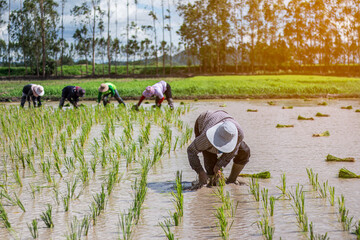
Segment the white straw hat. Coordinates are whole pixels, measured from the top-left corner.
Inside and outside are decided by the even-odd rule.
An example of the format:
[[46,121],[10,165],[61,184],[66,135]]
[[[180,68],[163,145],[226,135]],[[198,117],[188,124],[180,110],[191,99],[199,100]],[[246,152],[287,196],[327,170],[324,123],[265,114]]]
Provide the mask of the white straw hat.
[[31,87],[34,94],[35,95],[39,96],[43,96],[44,94],[44,88],[40,85],[32,85],[32,87]]
[[98,92],[105,92],[109,90],[109,86],[107,84],[103,83],[104,84],[101,84],[98,90],[100,91]]
[[206,135],[208,139],[213,146],[220,151],[224,153],[229,153],[233,151],[237,143],[238,137],[238,130],[235,125],[235,124],[230,121],[225,121],[217,124],[210,128],[206,131]]

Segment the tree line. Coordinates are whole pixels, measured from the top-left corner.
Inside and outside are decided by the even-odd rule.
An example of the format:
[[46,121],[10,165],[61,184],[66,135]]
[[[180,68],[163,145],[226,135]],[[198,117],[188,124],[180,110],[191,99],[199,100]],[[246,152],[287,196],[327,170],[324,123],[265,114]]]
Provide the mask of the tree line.
[[[63,75],[63,65],[68,65],[75,59],[81,59],[86,66],[86,74],[95,75],[95,63],[100,62],[108,66],[107,72],[110,73],[112,64],[116,67],[120,59],[126,59],[126,74],[131,74],[131,65],[140,64],[145,68],[150,64],[154,66],[157,74],[165,74],[166,65],[172,69],[174,53],[182,52],[187,58],[187,66],[196,66],[196,71],[205,73],[240,72],[254,73],[267,71],[278,72],[291,69],[296,72],[311,68],[328,72],[340,67],[344,71],[355,68],[358,72],[360,64],[360,0],[289,0],[207,0],[181,1],[161,0],[161,11],[155,11],[154,0],[147,0],[149,22],[145,25],[138,25],[138,0],[126,0],[126,26],[119,26],[115,15],[115,34],[109,30],[113,19],[111,9],[118,13],[117,0],[84,0],[69,11],[76,27],[72,42],[67,42],[64,38],[64,17],[67,0],[20,0],[20,9],[11,10],[11,0],[0,0],[0,25],[7,24],[8,39],[0,39],[0,58],[8,67],[8,74],[11,75],[11,63],[20,62],[25,66],[26,73],[44,77],[53,73],[54,69],[61,68],[59,75]],[[175,31],[172,26],[172,16],[176,10],[181,18],[181,26]],[[172,44],[174,30],[180,37],[179,47]],[[136,12],[130,17],[129,5],[135,5]],[[118,37],[118,29],[125,32],[124,36]],[[102,1],[106,2],[106,10],[100,7]],[[8,11],[8,19],[3,19],[4,11]],[[88,64],[92,65],[91,72],[88,68]]]

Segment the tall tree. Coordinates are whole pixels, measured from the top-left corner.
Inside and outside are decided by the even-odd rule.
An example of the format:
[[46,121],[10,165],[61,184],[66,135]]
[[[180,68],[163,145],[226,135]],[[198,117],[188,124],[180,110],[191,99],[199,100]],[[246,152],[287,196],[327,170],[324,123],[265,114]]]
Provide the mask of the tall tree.
[[156,65],[156,74],[158,74],[158,50],[157,41],[156,24],[156,20],[158,19],[156,14],[154,10],[154,4],[153,0],[151,0],[151,10],[149,14],[150,15],[153,21],[153,27],[154,43],[153,53],[155,57]]
[[63,62],[65,42],[64,37],[64,11],[66,0],[61,0],[61,5],[62,3],[61,8],[62,9],[61,16],[61,64],[60,62],[61,66],[61,76],[63,76]]
[[10,78],[11,72],[11,32],[10,34],[11,30],[11,22],[10,24],[11,18],[10,20],[11,14],[11,0],[9,0],[8,5],[8,12],[9,16],[8,23],[8,75]]
[[171,16],[171,9],[170,0],[168,0],[168,6],[167,11],[168,15],[166,16],[165,16],[169,21],[166,27],[166,28],[169,32],[169,43],[170,41],[169,48],[169,57],[170,69],[169,73],[171,74],[172,68],[172,49],[173,45],[172,38],[172,33]]
[[111,41],[110,36],[110,17],[111,13],[110,12],[111,0],[109,0],[107,1],[108,7],[108,16],[107,14],[108,19],[107,30],[108,30],[107,39],[107,49],[108,65],[108,73],[110,76],[111,72],[111,61],[110,44]]

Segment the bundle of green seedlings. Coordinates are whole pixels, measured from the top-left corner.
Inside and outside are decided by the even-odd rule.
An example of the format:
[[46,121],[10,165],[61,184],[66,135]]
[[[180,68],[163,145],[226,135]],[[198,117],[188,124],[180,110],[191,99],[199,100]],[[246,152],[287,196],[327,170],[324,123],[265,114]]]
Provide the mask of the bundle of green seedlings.
[[345,168],[341,168],[339,171],[339,173],[338,177],[341,178],[360,178],[360,175],[358,175],[353,172],[352,172]]
[[293,106],[283,106],[282,109],[293,109]]
[[345,109],[350,110],[354,108],[350,105],[345,107],[343,106],[342,105],[341,109]]
[[286,125],[278,124],[277,123],[276,128],[292,128],[295,126],[293,125]]
[[318,117],[328,117],[331,115],[327,114],[323,114],[319,112],[317,112],[315,116]]
[[258,112],[258,110],[256,109],[247,109],[247,112]]
[[299,114],[297,119],[300,120],[314,120],[314,118],[310,117],[304,117],[300,115]]
[[265,171],[263,172],[251,174],[239,174],[240,177],[247,177],[256,178],[267,179],[271,177],[271,175],[269,171]]
[[332,154],[328,154],[326,158],[326,161],[344,162],[353,162],[356,160],[352,157],[341,158],[331,155]]
[[237,202],[235,206],[233,202],[230,197],[230,193],[224,189],[225,185],[225,180],[224,176],[222,172],[220,172],[219,175],[219,183],[217,188],[215,191],[215,195],[220,199],[221,203],[222,203],[220,207],[214,208],[216,209],[216,213],[214,214],[218,221],[217,225],[220,232],[220,237],[225,240],[225,239],[229,239],[229,233],[232,226],[234,222],[234,218],[239,202]]
[[316,137],[326,137],[330,136],[330,135],[329,131],[325,131],[325,132],[317,134],[314,134],[311,136]]

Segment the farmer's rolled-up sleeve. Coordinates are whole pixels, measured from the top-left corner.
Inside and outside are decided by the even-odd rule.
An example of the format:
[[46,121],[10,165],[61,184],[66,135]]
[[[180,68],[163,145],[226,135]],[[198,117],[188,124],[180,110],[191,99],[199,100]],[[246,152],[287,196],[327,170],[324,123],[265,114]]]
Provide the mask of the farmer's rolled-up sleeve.
[[199,153],[208,149],[211,148],[212,145],[211,144],[208,140],[206,136],[206,134],[201,134],[200,136],[196,137],[192,143],[191,143],[187,149],[187,152],[189,161],[191,168],[199,174],[200,172],[204,171],[204,170],[200,162],[200,160],[198,156]]

